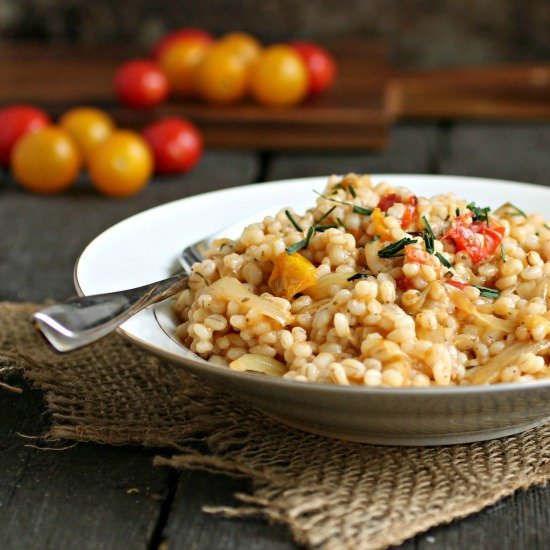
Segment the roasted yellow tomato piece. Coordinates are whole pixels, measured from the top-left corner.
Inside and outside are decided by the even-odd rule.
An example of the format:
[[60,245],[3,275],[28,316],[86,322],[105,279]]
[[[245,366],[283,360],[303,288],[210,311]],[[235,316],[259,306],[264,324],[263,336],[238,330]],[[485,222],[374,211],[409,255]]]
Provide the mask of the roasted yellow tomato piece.
[[314,265],[307,259],[299,253],[295,253],[291,254],[283,253],[275,259],[274,267],[268,282],[269,285],[275,295],[290,300],[294,295],[315,284],[317,280],[316,269]]
[[379,234],[382,240],[388,240],[392,238],[391,234],[388,229],[384,223],[385,213],[381,209],[377,207],[373,211],[371,215],[371,219],[375,226],[375,234]]

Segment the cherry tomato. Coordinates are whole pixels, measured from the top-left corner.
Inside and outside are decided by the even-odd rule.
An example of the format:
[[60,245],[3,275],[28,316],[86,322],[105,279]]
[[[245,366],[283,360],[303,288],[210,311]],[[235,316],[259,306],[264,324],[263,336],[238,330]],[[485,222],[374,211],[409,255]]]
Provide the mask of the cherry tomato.
[[244,98],[247,91],[249,79],[249,68],[239,55],[223,45],[215,45],[209,51],[197,70],[196,75],[196,86],[198,95],[202,98],[213,103],[227,104],[236,102]]
[[263,50],[252,72],[251,81],[251,90],[256,100],[262,104],[274,106],[287,106],[299,103],[305,96],[307,92],[308,82],[307,70],[303,61],[292,47],[284,45],[274,45]]
[[147,126],[143,131],[143,136],[151,148],[154,157],[155,171],[161,174],[165,174],[189,171],[197,164],[201,157],[203,148],[203,142],[199,130],[189,121],[179,118],[167,118]]
[[238,56],[246,65],[251,66],[258,60],[262,47],[261,43],[251,35],[243,32],[234,32],[223,36],[217,43]]
[[405,258],[408,263],[415,263],[423,265],[430,263],[431,258],[429,253],[414,246],[409,245],[404,247]]
[[99,109],[92,107],[78,107],[65,112],[59,121],[60,126],[64,128],[72,137],[77,144],[84,158],[87,159],[94,148],[108,137],[115,127],[114,123],[110,116],[105,112]]
[[169,91],[168,80],[157,64],[149,60],[143,60],[137,59],[125,63],[116,70],[114,80],[114,85],[115,93],[119,100],[127,106],[140,108],[153,106],[163,102],[166,98]]
[[190,37],[175,41],[165,47],[161,52],[158,60],[161,68],[167,78],[171,88],[176,94],[186,97],[192,96],[196,90],[196,75],[197,69],[205,57],[210,45],[201,40],[197,40]]
[[414,289],[415,287],[413,280],[407,278],[404,274],[396,279],[396,285],[400,290],[404,292],[408,290]]
[[470,258],[475,265],[495,253],[502,242],[504,234],[504,227],[500,225],[496,224],[489,226],[484,222],[479,222],[469,223],[468,217],[460,217],[455,220],[451,228],[443,238],[447,238],[453,241],[457,251],[464,251]]
[[130,196],[140,191],[147,183],[152,174],[153,168],[153,157],[147,142],[138,134],[128,130],[122,131],[115,131],[92,151],[89,161],[89,171],[92,183],[101,193],[114,197],[123,197]]
[[64,129],[54,126],[50,126],[26,134],[17,142],[13,150],[11,167],[16,180],[27,190],[47,194],[59,192],[71,186],[77,178],[81,164],[81,160],[77,145]]
[[12,150],[17,140],[22,136],[28,132],[37,130],[50,125],[51,121],[48,115],[42,110],[30,105],[13,105],[0,110],[0,165],[8,166]]
[[211,44],[214,40],[211,34],[203,29],[189,27],[191,28],[184,28],[176,30],[162,37],[154,46],[152,52],[152,57],[158,59],[166,48],[166,47],[184,39],[190,39],[202,42],[205,44]]
[[329,88],[333,83],[336,71],[336,64],[332,56],[323,48],[315,44],[307,42],[294,42],[290,45],[299,53],[307,67],[309,80],[308,91],[308,95],[312,96],[320,93]]
[[416,212],[417,197],[413,195],[404,200],[403,198],[396,194],[391,193],[386,195],[381,198],[378,204],[378,208],[385,212],[395,204],[400,203],[404,204],[405,208],[400,224],[403,229],[407,228],[411,224],[414,219]]

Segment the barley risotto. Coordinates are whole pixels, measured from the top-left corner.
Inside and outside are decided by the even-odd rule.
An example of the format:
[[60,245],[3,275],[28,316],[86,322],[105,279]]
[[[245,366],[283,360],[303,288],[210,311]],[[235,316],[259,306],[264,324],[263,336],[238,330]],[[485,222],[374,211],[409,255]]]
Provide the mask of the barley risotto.
[[316,197],[316,205],[301,215],[290,207],[245,228],[239,240],[221,239],[214,241],[204,261],[194,265],[189,287],[174,301],[179,323],[177,335],[186,346],[210,362],[241,371],[256,371],[297,381],[389,387],[466,385],[534,380],[550,377],[550,314],[548,306],[550,279],[550,225],[538,214],[528,214],[508,201],[496,210],[461,199],[451,193],[427,198],[415,196],[412,190],[383,183],[373,185],[369,176],[350,174],[342,178],[331,176],[324,192]]

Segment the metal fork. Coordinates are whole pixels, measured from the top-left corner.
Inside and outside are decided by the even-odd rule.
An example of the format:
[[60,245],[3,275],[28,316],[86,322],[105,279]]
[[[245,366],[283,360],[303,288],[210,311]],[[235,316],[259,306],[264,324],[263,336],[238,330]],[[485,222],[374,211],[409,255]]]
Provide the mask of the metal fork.
[[273,208],[236,223],[184,248],[177,258],[184,269],[174,276],[139,287],[131,289],[95,295],[76,297],[60,302],[36,312],[32,317],[33,322],[55,349],[61,352],[70,351],[92,343],[111,333],[119,326],[142,309],[170,297],[187,288],[192,265],[203,260],[206,252],[214,240],[224,237],[237,238],[245,227],[252,223],[261,221],[268,213],[273,213]]

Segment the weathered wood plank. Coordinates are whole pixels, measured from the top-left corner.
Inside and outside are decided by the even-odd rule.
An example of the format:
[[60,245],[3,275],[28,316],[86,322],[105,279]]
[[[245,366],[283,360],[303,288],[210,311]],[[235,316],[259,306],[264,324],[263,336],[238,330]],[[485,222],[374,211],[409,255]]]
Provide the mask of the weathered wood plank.
[[258,518],[238,520],[228,519],[204,513],[201,507],[207,505],[234,505],[233,493],[246,491],[249,485],[246,480],[229,478],[200,472],[182,473],[169,520],[162,535],[170,550],[188,549],[205,550],[216,548],[230,550],[245,548],[249,550],[289,550],[295,547],[286,528],[280,525],[269,525],[264,521]]
[[259,158],[251,153],[210,152],[206,154],[199,166],[192,172],[183,176],[155,179],[141,194],[122,200],[113,199],[98,195],[84,179],[69,192],[55,196],[42,196],[21,191],[9,180],[0,191],[0,299],[22,301],[40,301],[46,298],[60,299],[74,293],[72,281],[72,268],[79,254],[86,244],[99,233],[113,224],[133,214],[154,206],[170,201],[204,192],[250,183],[256,179],[259,173]]
[[313,153],[284,153],[273,155],[267,171],[267,179],[272,180],[299,177],[339,174],[351,172],[362,173],[430,173],[439,154],[439,141],[441,134],[437,125],[428,123],[409,123],[400,125],[392,129],[389,146],[385,150],[377,152]]
[[2,423],[0,439],[0,546],[5,550],[28,548],[124,548],[139,549],[146,548],[159,516],[162,502],[168,491],[167,472],[151,467],[153,451],[128,447],[111,447],[87,444],[82,444],[65,451],[42,451],[27,446],[39,443],[35,440],[24,438],[19,435],[40,435],[45,430],[46,420],[43,414],[44,408],[40,392],[27,387],[21,396],[0,390],[0,416]]
[[441,173],[508,179],[545,185],[550,185],[550,125],[537,123],[459,123],[451,127],[448,140],[448,146],[441,159],[440,168]]
[[466,519],[433,529],[426,534],[418,537],[418,550],[457,550],[467,548],[482,548],[487,550],[548,549],[550,541],[550,490],[546,488],[533,488],[498,502],[494,505]]

